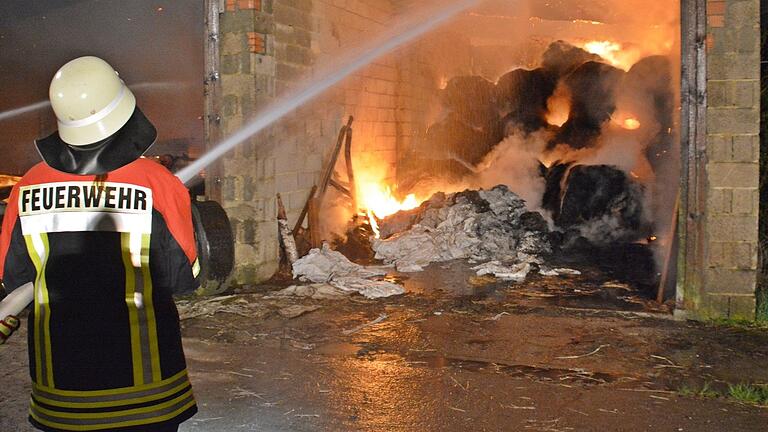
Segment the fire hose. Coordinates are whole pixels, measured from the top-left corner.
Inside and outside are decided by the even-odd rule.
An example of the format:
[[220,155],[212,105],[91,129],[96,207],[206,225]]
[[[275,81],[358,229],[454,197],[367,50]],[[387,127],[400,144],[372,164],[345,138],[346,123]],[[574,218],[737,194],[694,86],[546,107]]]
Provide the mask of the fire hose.
[[[200,279],[204,284],[208,282],[221,282],[228,277],[233,267],[234,259],[234,246],[232,235],[231,226],[226,214],[219,204],[213,201],[192,201],[192,218],[198,255],[201,265]],[[0,326],[10,317],[12,322],[34,299],[34,284],[30,281],[14,290],[0,302]],[[2,327],[0,330],[0,345],[8,335],[3,336]]]

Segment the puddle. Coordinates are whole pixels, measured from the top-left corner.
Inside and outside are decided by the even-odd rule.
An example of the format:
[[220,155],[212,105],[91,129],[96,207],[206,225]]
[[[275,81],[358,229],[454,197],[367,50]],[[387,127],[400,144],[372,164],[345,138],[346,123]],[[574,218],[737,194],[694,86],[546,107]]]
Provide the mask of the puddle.
[[585,385],[600,385],[612,383],[617,381],[617,377],[605,373],[593,372],[575,369],[565,369],[538,367],[526,365],[511,365],[472,359],[460,359],[434,355],[416,357],[410,364],[420,365],[433,368],[451,368],[473,372],[488,372],[502,374],[512,377],[527,378],[539,381],[569,384],[574,383]]
[[344,358],[346,362],[351,356],[363,361],[376,361],[383,357],[387,357],[389,362],[393,356],[399,358],[412,367],[438,369],[448,368],[472,372],[483,372],[507,375],[508,377],[533,379],[540,382],[588,385],[602,385],[616,382],[618,377],[605,373],[584,371],[580,369],[570,369],[539,367],[527,365],[506,364],[482,360],[450,357],[432,353],[428,354],[423,353],[405,356],[385,351],[377,344],[363,342],[358,344],[350,343],[335,343],[318,346],[314,353],[329,357]]

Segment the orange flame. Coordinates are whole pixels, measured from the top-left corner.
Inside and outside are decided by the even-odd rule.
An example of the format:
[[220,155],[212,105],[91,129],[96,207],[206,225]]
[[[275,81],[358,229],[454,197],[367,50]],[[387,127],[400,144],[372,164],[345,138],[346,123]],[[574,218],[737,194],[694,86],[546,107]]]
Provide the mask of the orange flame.
[[360,185],[358,195],[360,208],[364,210],[368,216],[372,228],[378,239],[379,233],[377,219],[382,219],[403,210],[410,210],[419,207],[420,203],[415,194],[409,194],[402,200],[397,199],[392,192],[391,187],[381,183],[367,182]]
[[623,126],[626,129],[631,130],[635,130],[639,129],[641,125],[639,121],[633,118],[629,118],[624,121]]
[[623,113],[619,113],[612,116],[612,123],[624,129],[633,131],[638,129],[641,127],[641,123],[634,115]]
[[558,86],[554,94],[548,99],[547,104],[548,112],[547,110],[546,119],[547,123],[551,125],[560,127],[568,121],[570,115],[571,103],[571,98],[566,86]]
[[613,66],[625,70],[629,70],[634,63],[639,59],[639,53],[634,50],[627,49],[620,43],[612,41],[591,41],[583,44],[582,48],[592,54],[600,56]]

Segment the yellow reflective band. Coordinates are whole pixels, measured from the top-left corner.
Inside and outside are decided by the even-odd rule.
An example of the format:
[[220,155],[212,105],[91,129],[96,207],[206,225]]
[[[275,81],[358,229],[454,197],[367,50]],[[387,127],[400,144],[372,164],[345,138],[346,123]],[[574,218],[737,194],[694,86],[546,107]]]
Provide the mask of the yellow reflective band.
[[43,307],[46,309],[44,327],[45,330],[43,335],[46,353],[46,361],[47,365],[46,369],[48,376],[48,385],[55,386],[53,372],[53,360],[52,355],[50,327],[51,312],[49,295],[45,275],[47,265],[47,261],[50,253],[50,249],[48,235],[47,233],[42,233],[41,236],[44,247],[45,260],[42,264],[42,281],[41,285],[44,298]]
[[125,300],[128,311],[129,319],[132,360],[134,385],[140,385],[144,384],[143,366],[141,351],[141,344],[139,328],[138,312],[135,297],[135,274],[131,258],[130,243],[130,233],[121,233],[121,248],[122,256],[125,272]]
[[127,416],[137,414],[145,414],[164,409],[179,403],[179,402],[192,396],[192,388],[177,397],[163,403],[146,407],[110,412],[81,413],[63,412],[55,411],[38,406],[33,399],[32,402],[32,409],[37,412],[62,419],[106,419],[123,416]]
[[196,258],[193,264],[192,269],[193,277],[195,277],[195,278],[200,274],[201,268],[199,260],[199,258]]
[[[45,273],[45,269],[49,250],[48,235],[44,234],[33,234],[24,236],[28,254],[36,271],[36,275],[34,287],[34,310],[35,318],[34,323],[35,375],[35,381],[39,384],[44,384],[54,387],[50,333],[50,306]],[[40,244],[35,246],[36,240]],[[38,247],[43,249],[39,252]]]
[[141,262],[144,281],[144,304],[146,315],[149,340],[149,349],[151,362],[152,376],[152,382],[157,381],[161,379],[161,373],[159,347],[156,320],[153,299],[153,287],[149,259],[150,242],[151,238],[149,234],[142,235],[141,256]]
[[51,406],[65,408],[78,408],[82,409],[89,408],[107,408],[132,405],[137,404],[150,402],[154,400],[159,400],[181,391],[185,387],[190,386],[190,381],[185,381],[175,387],[164,392],[147,396],[106,402],[64,402],[58,401],[37,395],[32,396],[37,400]]
[[149,419],[135,420],[116,423],[107,423],[95,425],[77,425],[65,424],[43,420],[35,413],[30,410],[30,415],[38,422],[48,427],[69,431],[83,431],[106,430],[120,428],[124,427],[139,426],[163,422],[174,418],[195,405],[195,401],[193,400],[176,410],[170,413]]
[[115,389],[85,391],[69,390],[63,390],[51,388],[35,384],[32,385],[38,390],[61,396],[78,397],[83,397],[83,398],[100,396],[123,395],[157,388],[179,379],[187,375],[187,370],[185,369],[170,377],[164,380],[147,384]]
[[39,331],[40,325],[40,302],[38,284],[39,286],[39,276],[41,273],[41,265],[39,257],[35,249],[30,235],[25,235],[24,237],[27,248],[28,254],[36,271],[36,277],[34,287],[34,298],[33,302],[34,318],[33,328],[34,332],[35,368],[35,383],[42,384],[42,369],[41,346],[41,336]]

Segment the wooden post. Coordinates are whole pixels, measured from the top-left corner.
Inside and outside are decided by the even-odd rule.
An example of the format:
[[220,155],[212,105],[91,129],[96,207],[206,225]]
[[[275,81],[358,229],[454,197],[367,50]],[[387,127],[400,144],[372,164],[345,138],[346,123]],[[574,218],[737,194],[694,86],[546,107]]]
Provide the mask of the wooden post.
[[351,126],[352,122],[352,118],[350,116],[350,121],[348,122],[345,147],[345,158],[348,181],[348,189],[351,195],[352,209],[354,213],[358,211],[356,196],[357,194],[352,161],[352,136],[353,130]]
[[319,214],[322,203],[321,199],[318,197],[313,197],[310,201],[308,213],[308,218],[310,243],[312,248],[320,248],[322,245],[322,241],[319,228],[320,218]]
[[291,267],[298,259],[298,253],[294,237],[289,226],[286,213],[280,194],[277,194],[278,217],[277,215],[279,231],[286,257]]
[[310,205],[312,200],[315,196],[318,188],[315,184],[311,190],[307,200],[294,227],[293,232],[294,235],[297,235],[302,226],[305,219],[308,213]]
[[680,208],[681,194],[679,190],[676,197],[675,205],[671,217],[670,231],[667,238],[668,243],[664,249],[665,257],[657,294],[657,303],[664,303],[664,296],[666,288],[667,280],[669,276],[670,268],[677,259],[677,256],[672,256],[674,251],[673,247],[677,236],[677,224],[679,208]]

